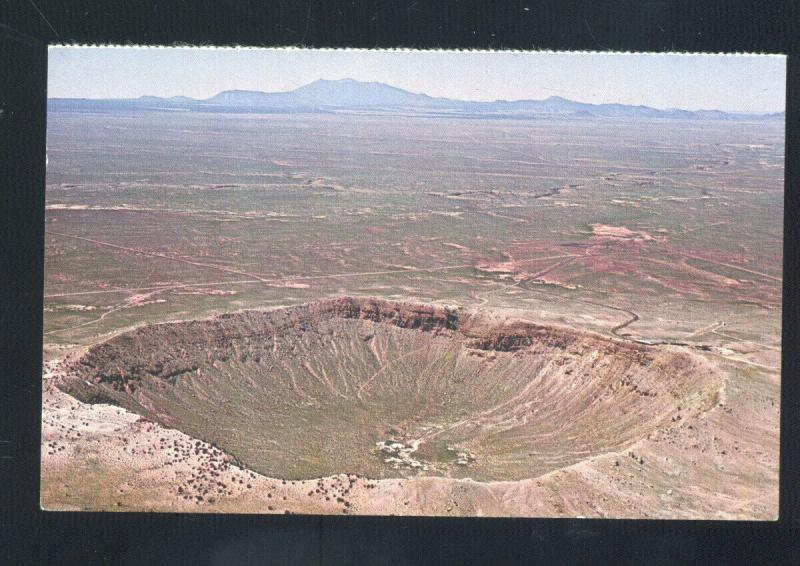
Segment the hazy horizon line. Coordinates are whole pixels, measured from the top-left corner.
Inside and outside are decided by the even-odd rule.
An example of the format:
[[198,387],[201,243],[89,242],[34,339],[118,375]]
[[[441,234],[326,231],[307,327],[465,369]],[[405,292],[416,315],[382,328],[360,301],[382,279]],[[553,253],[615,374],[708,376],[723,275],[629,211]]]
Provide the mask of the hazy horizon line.
[[442,96],[434,96],[424,92],[410,90],[381,81],[367,81],[349,78],[331,79],[317,78],[297,87],[287,90],[263,90],[243,88],[229,88],[221,90],[206,98],[198,98],[182,94],[163,96],[145,94],[135,97],[47,97],[47,100],[90,100],[94,101],[109,100],[136,100],[149,97],[167,100],[175,98],[184,98],[196,101],[204,101],[209,100],[225,92],[246,92],[270,94],[287,94],[318,82],[353,82],[363,84],[377,84],[413,94],[427,96],[436,100],[446,100],[460,102],[487,103],[534,101],[557,99],[594,106],[617,105],[631,107],[649,108],[662,111],[677,110],[691,112],[721,112],[726,114],[761,115],[767,115],[785,113],[785,110],[750,111],[742,110],[723,110],[715,108],[701,108],[694,110],[678,107],[661,107],[644,104],[632,104],[621,102],[601,102],[597,103],[580,101],[564,96],[554,95],[544,98],[526,98],[483,100]]

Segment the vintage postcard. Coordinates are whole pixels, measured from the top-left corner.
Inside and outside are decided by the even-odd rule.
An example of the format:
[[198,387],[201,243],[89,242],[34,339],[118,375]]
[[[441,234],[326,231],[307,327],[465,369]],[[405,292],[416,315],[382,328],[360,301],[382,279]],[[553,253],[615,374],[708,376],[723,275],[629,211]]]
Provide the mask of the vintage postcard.
[[778,511],[784,154],[785,58],[781,56],[514,52],[50,47],[48,87],[41,505],[46,510],[775,520]]

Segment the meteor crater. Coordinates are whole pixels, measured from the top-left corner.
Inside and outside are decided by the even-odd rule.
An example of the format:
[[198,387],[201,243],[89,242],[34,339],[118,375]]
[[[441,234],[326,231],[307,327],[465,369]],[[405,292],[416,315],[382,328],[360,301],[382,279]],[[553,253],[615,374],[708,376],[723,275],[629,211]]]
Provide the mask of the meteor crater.
[[498,313],[365,298],[342,297],[294,307],[231,313],[204,320],[155,324],[126,332],[92,348],[69,366],[60,387],[86,402],[115,404],[214,445],[248,467],[267,476],[288,479],[308,479],[340,473],[353,473],[375,478],[435,476],[491,481],[529,479],[607,452],[620,451],[657,428],[664,428],[713,406],[722,381],[719,373],[707,360],[678,347],[633,344],[595,334],[514,319]]

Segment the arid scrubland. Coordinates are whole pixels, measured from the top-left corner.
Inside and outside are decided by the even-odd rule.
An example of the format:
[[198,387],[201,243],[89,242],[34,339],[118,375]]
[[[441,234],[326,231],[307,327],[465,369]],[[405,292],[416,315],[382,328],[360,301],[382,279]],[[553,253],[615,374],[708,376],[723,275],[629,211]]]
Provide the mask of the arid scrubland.
[[783,125],[779,122],[549,118],[531,120],[335,115],[252,115],[148,112],[104,115],[51,111],[48,126],[42,504],[47,509],[123,510],[769,519],[777,516],[783,208]]

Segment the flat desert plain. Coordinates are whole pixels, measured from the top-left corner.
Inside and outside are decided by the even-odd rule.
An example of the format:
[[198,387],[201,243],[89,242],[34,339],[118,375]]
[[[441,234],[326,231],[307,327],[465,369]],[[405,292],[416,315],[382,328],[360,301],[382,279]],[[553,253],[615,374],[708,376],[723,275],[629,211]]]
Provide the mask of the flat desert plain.
[[357,114],[231,114],[143,111],[96,113],[50,111],[48,120],[41,504],[47,510],[83,510],[497,516],[761,519],[777,518],[783,213],[783,122],[773,120],[572,118],[517,119]]

